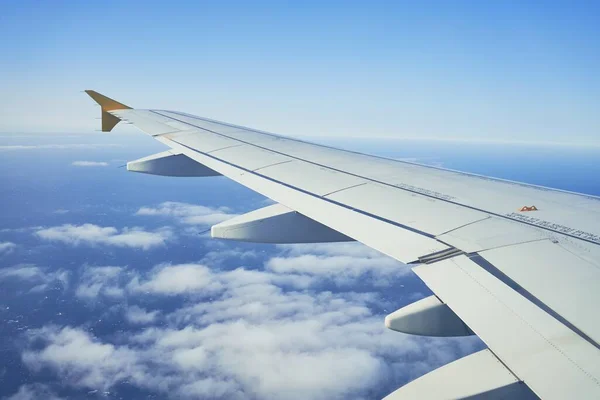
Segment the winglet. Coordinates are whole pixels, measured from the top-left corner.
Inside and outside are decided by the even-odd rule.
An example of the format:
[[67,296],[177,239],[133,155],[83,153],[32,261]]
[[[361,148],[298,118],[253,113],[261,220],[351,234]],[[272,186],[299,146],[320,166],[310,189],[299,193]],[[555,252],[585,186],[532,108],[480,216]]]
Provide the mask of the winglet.
[[101,106],[102,112],[102,132],[110,132],[114,127],[120,120],[120,119],[109,112],[109,111],[125,109],[130,109],[132,108],[125,105],[103,95],[95,91],[91,90],[85,90],[86,93]]

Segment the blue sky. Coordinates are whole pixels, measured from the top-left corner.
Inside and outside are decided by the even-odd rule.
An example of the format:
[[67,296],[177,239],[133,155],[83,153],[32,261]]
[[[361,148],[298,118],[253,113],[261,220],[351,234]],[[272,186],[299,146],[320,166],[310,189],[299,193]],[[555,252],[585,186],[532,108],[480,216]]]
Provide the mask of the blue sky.
[[344,2],[251,2],[53,2],[21,1],[0,4],[0,50],[4,56],[0,68],[0,87],[5,94],[0,100],[0,132],[83,132],[97,129],[97,109],[79,91],[90,87],[135,107],[176,109],[286,134],[312,136],[407,137],[484,140],[588,143],[599,141],[600,115],[597,111],[600,98],[600,8],[597,2]]

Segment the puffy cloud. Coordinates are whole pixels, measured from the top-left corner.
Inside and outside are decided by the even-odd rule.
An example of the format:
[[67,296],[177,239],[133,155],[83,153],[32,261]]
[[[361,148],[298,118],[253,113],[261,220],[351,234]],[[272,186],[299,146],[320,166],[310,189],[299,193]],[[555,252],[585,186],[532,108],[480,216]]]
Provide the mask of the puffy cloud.
[[33,291],[42,291],[47,289],[52,283],[59,283],[64,288],[68,287],[69,279],[69,275],[68,271],[60,270],[48,271],[48,269],[39,267],[31,264],[22,264],[10,267],[7,267],[0,269],[0,281],[17,280],[34,285],[30,290]]
[[86,161],[75,161],[70,165],[74,166],[83,167],[104,167],[110,165],[106,162]]
[[231,214],[229,209],[225,207],[214,208],[186,203],[168,201],[162,203],[157,207],[141,207],[136,213],[136,215],[145,216],[158,216],[175,218],[179,223],[190,225],[213,225],[236,216]]
[[411,272],[409,267],[393,259],[371,249],[359,243],[324,244],[292,245],[280,246],[283,251],[281,255],[272,258],[266,262],[266,268],[279,274],[293,273],[298,274],[306,274],[330,280],[339,285],[346,285],[355,283],[358,277],[367,277],[378,286],[384,286],[389,284],[390,280],[406,275]]
[[[293,271],[271,269],[263,271],[240,268],[229,270],[212,269],[202,264],[158,265],[147,273],[138,273],[115,267],[98,267],[88,274],[93,281],[123,282],[123,277],[135,276],[127,285],[125,296],[135,296],[141,292],[164,295],[182,295],[188,300],[176,309],[148,311],[137,306],[130,306],[125,311],[126,319],[133,324],[151,324],[161,314],[161,324],[101,339],[80,328],[47,326],[29,336],[30,346],[23,352],[23,360],[30,369],[36,371],[48,368],[73,387],[85,390],[109,390],[122,381],[166,397],[187,398],[343,399],[381,397],[391,390],[390,379],[394,377],[397,386],[480,346],[476,339],[433,339],[408,336],[386,330],[383,325],[383,316],[374,312],[371,306],[381,301],[377,293],[312,289],[314,284],[324,277],[312,271],[310,259],[301,259],[295,255]],[[357,262],[359,250],[354,248],[347,257],[349,262]],[[312,249],[323,257],[324,249]],[[292,251],[284,249],[282,254],[289,255]],[[329,253],[343,252],[329,249]]]
[[38,371],[45,367],[54,369],[69,383],[76,386],[98,389],[105,389],[113,385],[120,380],[128,378],[135,370],[129,369],[131,365],[136,365],[136,353],[125,346],[117,347],[111,344],[100,342],[85,331],[68,327],[61,328],[54,326],[48,326],[41,329],[30,331],[30,341],[45,345],[41,351],[27,350],[22,355],[23,362],[32,370]]
[[40,277],[46,274],[38,267],[34,265],[24,264],[11,267],[0,269],[0,279],[15,278],[26,280],[36,280]]
[[16,244],[11,242],[0,242],[0,255],[3,254],[8,254],[12,252],[16,248]]
[[310,254],[314,254],[330,256],[334,256],[365,257],[370,258],[385,257],[380,253],[358,242],[344,242],[340,243],[325,243],[303,244],[294,244],[278,245],[277,247],[281,249],[284,254],[294,256]]
[[131,306],[125,311],[125,316],[128,321],[133,324],[147,324],[151,323],[155,321],[160,312],[156,310],[154,311],[147,311],[144,309],[137,306]]
[[77,297],[85,299],[95,299],[100,295],[108,297],[118,298],[124,296],[124,290],[118,283],[125,268],[114,266],[98,266],[100,267],[85,266],[81,274],[75,294]]
[[203,265],[195,264],[183,264],[181,265],[163,265],[159,266],[152,271],[147,278],[136,277],[128,284],[128,288],[135,292],[143,292],[167,295],[171,295],[187,293],[209,294],[221,289],[221,284],[213,279],[209,268]]
[[19,387],[18,391],[12,395],[4,399],[9,400],[36,400],[40,399],[51,400],[59,400],[63,398],[57,396],[54,392],[48,385],[37,383],[33,383],[31,384],[25,384]]
[[119,247],[123,247],[138,248],[146,250],[158,246],[162,246],[173,237],[172,231],[166,227],[152,232],[146,231],[141,228],[125,228],[120,231],[114,227],[103,227],[96,225],[87,223],[82,225],[75,225],[67,224],[54,227],[38,229],[35,234],[42,239],[52,241],[57,241],[73,245],[87,244],[90,245],[107,245]]
[[226,289],[247,290],[266,284],[274,284],[292,288],[304,289],[317,282],[313,277],[294,274],[280,274],[239,268],[229,271],[215,271],[203,264],[181,264],[175,265],[161,264],[144,274],[133,274],[133,278],[127,283],[127,288],[130,293],[143,293],[163,295],[180,295],[185,294],[197,297],[206,297],[221,293]]
[[266,265],[268,269],[280,274],[289,273],[317,275],[333,280],[338,285],[354,283],[358,277],[368,274],[375,278],[379,285],[387,285],[389,279],[404,275],[410,272],[409,268],[387,257],[367,258],[348,256],[327,256],[308,254],[304,255],[291,257],[275,257],[269,260]]
[[[434,368],[482,347],[478,339],[420,338],[385,330],[380,309],[385,301],[378,292],[383,284],[399,286],[409,268],[357,243],[278,246],[273,256],[229,246],[208,252],[196,263],[158,265],[150,269],[107,266],[84,266],[74,287],[79,298],[119,297],[123,314],[131,329],[97,336],[83,327],[49,325],[29,333],[22,355],[23,363],[33,371],[50,371],[64,384],[76,390],[119,391],[118,386],[124,382],[162,397],[180,398],[275,399],[351,399],[382,397],[396,387]],[[232,261],[254,266],[264,260],[263,270],[247,267],[230,268]],[[38,271],[22,269],[20,276],[35,276]],[[129,305],[141,301],[152,306]],[[173,296],[168,301],[156,296]],[[350,290],[350,283],[361,288]]]

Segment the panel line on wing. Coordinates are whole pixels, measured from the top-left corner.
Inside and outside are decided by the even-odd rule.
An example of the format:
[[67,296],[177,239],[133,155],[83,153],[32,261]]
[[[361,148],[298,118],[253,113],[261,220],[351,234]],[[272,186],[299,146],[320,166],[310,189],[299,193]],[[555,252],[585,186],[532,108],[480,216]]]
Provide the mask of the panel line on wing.
[[488,219],[492,217],[489,215],[486,216],[478,220],[471,221],[460,226],[458,226],[449,230],[448,230],[437,235],[438,237],[452,232],[470,225],[478,223]]
[[478,253],[467,254],[469,259],[501,281],[551,316],[574,332],[579,336],[600,350],[600,344],[595,341],[574,325],[555,311],[549,306],[511,278],[491,263]]
[[435,239],[435,236],[431,234],[397,222],[368,212],[360,209],[355,208],[339,202],[316,194],[303,189],[275,179],[219,158],[213,155],[198,150],[184,144],[173,139],[168,139],[171,141],[192,151],[241,170],[260,177],[261,178],[278,184],[322,200],[343,208],[356,212],[369,217],[418,234],[430,238]]
[[368,182],[362,182],[351,186],[335,190],[330,192],[323,195],[321,196],[325,197],[329,196],[333,194],[337,193],[350,189],[360,186],[368,184]]
[[245,146],[242,144],[234,144],[236,145],[231,145],[220,148],[213,150],[212,150],[206,153],[211,153],[216,152],[218,151],[227,149],[236,147]]
[[251,171],[258,171],[267,168],[272,167],[278,165],[294,162],[294,160],[286,160],[284,161],[276,162],[265,166],[254,169]]
[[[182,131],[180,130],[175,130],[167,132],[151,135],[154,137],[158,137],[171,134],[178,133]],[[129,122],[131,123],[135,125],[135,122]]]
[[[504,362],[491,348],[487,347],[487,350],[495,357],[497,361],[501,363],[512,376],[520,383],[525,383],[523,379],[522,379]],[[467,326],[466,323],[465,326]]]

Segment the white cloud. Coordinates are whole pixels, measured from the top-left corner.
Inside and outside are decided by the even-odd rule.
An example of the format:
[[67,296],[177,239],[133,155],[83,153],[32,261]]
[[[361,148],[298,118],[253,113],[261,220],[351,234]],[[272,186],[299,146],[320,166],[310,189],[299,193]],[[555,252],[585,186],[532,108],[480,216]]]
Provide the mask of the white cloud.
[[39,229],[34,233],[39,237],[45,240],[52,241],[57,241],[73,245],[87,244],[90,245],[106,245],[120,247],[140,248],[146,250],[158,246],[162,246],[174,236],[172,232],[169,228],[164,228],[151,232],[146,231],[141,228],[124,228],[120,231],[114,227],[103,227],[87,223],[89,224],[77,225],[66,224],[59,226]]
[[[109,390],[112,386],[122,381],[172,397],[323,399],[347,399],[367,397],[390,377],[411,371],[405,380],[453,359],[462,348],[456,339],[433,340],[403,335],[384,330],[382,316],[372,315],[365,303],[366,299],[360,295],[344,293],[286,293],[268,283],[257,290],[239,290],[227,287],[216,303],[205,303],[204,313],[192,312],[191,317],[182,328],[176,322],[165,328],[147,328],[137,335],[128,335],[113,343],[101,341],[82,329],[47,327],[35,333],[32,343],[44,343],[40,349],[30,348],[23,353],[23,361],[34,371],[50,368],[65,382],[77,388]],[[262,307],[261,315],[252,314],[252,308]],[[202,321],[202,314],[207,320],[219,322],[206,323]],[[179,314],[186,314],[189,309],[180,309]]]
[[154,311],[148,311],[144,309],[137,306],[132,306],[126,309],[125,316],[128,321],[133,324],[147,324],[151,323],[155,321],[160,312],[156,310]]
[[182,265],[165,265],[159,266],[152,271],[146,279],[135,277],[128,285],[128,289],[137,292],[143,292],[168,295],[187,293],[209,294],[221,289],[221,285],[213,280],[210,270],[205,265],[191,264],[184,264]]
[[85,331],[68,327],[61,328],[54,326],[49,326],[38,330],[33,330],[30,334],[32,339],[39,341],[47,345],[40,351],[25,351],[22,356],[23,361],[30,369],[37,371],[45,367],[56,369],[59,374],[64,377],[67,382],[77,386],[97,389],[110,387],[120,380],[126,379],[130,374],[128,370],[128,365],[136,363],[136,354],[125,346],[117,347],[111,344],[101,343]]
[[325,277],[332,280],[339,285],[355,283],[356,278],[363,276],[368,274],[379,282],[379,285],[387,285],[389,280],[410,273],[410,269],[406,266],[396,261],[386,257],[380,256],[376,258],[365,258],[349,256],[327,256],[309,254],[305,255],[290,257],[276,257],[269,260],[266,265],[268,269],[279,274],[291,273],[315,275]]
[[[376,313],[373,306],[382,303],[377,287],[383,279],[396,286],[407,269],[397,262],[383,260],[381,255],[358,245],[343,245],[281,246],[278,255],[266,261],[267,270],[255,270],[241,267],[231,270],[221,269],[228,263],[218,260],[218,251],[196,263],[171,265],[161,264],[146,272],[120,267],[86,267],[78,287],[99,295],[108,287],[121,288],[122,302],[139,295],[179,295],[183,303],[175,309],[153,306],[153,311],[132,305],[124,309],[126,321],[137,326],[135,330],[99,339],[83,328],[48,326],[32,333],[29,346],[23,351],[23,360],[32,371],[51,370],[65,383],[80,390],[110,390],[123,381],[162,397],[180,398],[283,399],[353,399],[381,397],[388,391],[397,386],[453,359],[481,347],[477,339],[438,339],[414,337],[386,330],[383,324],[384,315]],[[336,281],[335,272],[345,275],[342,283],[361,285],[362,292],[328,290],[320,283]],[[230,249],[221,256],[243,262],[242,250]],[[154,324],[160,316],[160,325]]]
[[30,291],[42,291],[47,289],[51,284],[55,283],[59,284],[64,288],[68,288],[69,278],[69,272],[61,269],[50,271],[46,268],[42,268],[32,264],[22,264],[10,267],[7,267],[0,269],[0,281],[17,280],[33,285],[30,289]]
[[75,161],[70,165],[74,166],[85,167],[102,167],[110,165],[106,162],[86,161]]
[[108,297],[117,298],[123,297],[124,293],[123,289],[119,284],[119,280],[124,268],[115,266],[102,266],[96,267],[88,266],[84,266],[75,294],[77,297],[85,299],[95,299],[100,295]]
[[16,244],[11,242],[0,242],[0,254],[8,254],[12,252],[16,248]]
[[274,257],[267,261],[266,268],[279,274],[293,273],[298,274],[306,274],[323,278],[333,281],[338,285],[347,285],[355,283],[358,278],[368,278],[378,286],[387,286],[391,279],[396,279],[412,272],[408,266],[367,247],[357,242],[352,243],[325,244],[291,245],[279,246],[283,251],[280,256]]
[[43,271],[38,266],[28,264],[18,265],[19,266],[8,267],[0,269],[0,279],[15,278],[26,280],[33,280],[45,275]]
[[371,258],[384,257],[381,253],[366,246],[358,242],[344,242],[340,243],[325,243],[303,244],[295,244],[277,245],[285,254],[294,256],[301,255],[312,254],[332,256],[338,255],[342,256],[365,257]]
[[231,214],[229,209],[225,207],[213,208],[204,206],[170,201],[161,203],[158,207],[141,207],[136,213],[136,215],[145,216],[155,216],[170,217],[175,219],[182,224],[195,225],[213,225],[233,217],[237,214]]
[[60,400],[62,397],[57,396],[48,385],[37,383],[32,383],[20,386],[17,392],[10,396],[5,398],[7,400],[36,400],[40,399],[51,400]]

